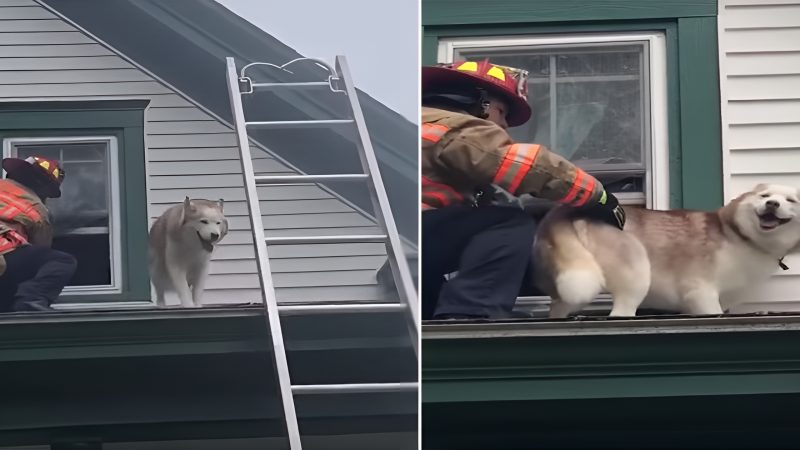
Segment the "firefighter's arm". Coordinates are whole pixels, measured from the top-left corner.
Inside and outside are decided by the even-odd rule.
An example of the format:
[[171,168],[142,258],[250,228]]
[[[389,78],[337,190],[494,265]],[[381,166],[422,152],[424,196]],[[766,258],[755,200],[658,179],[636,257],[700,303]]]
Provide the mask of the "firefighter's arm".
[[488,121],[477,119],[458,130],[454,130],[447,142],[443,143],[438,159],[453,171],[480,184],[496,184],[514,195],[529,194],[538,197],[577,207],[594,205],[602,200],[604,192],[602,184],[593,177],[563,158],[541,145],[536,144],[514,143],[505,130]]
[[29,228],[28,239],[31,244],[49,247],[52,247],[53,234],[53,230],[49,223],[44,222],[40,222]]
[[505,130],[488,121],[478,119],[459,130],[455,130],[443,144],[438,159],[452,170],[480,184],[490,183],[498,185],[514,195],[526,194],[582,209],[586,214],[620,228],[624,228],[625,216],[615,197],[607,192],[599,181],[561,156],[538,144],[514,143]]
[[52,247],[53,235],[54,231],[51,223],[49,219],[49,213],[43,206],[40,210],[41,219],[33,223],[32,225],[28,227],[28,240],[31,244],[44,246],[48,247]]

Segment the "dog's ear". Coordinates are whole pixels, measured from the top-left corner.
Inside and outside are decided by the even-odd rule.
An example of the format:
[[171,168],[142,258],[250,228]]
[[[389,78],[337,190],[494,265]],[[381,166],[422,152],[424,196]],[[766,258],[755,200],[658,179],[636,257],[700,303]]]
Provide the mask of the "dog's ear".
[[188,214],[195,211],[195,206],[189,196],[186,196],[183,203],[184,207],[184,211],[187,215]]
[[220,229],[220,235],[217,241],[217,243],[219,242],[227,235],[229,228],[228,220],[224,218],[223,217],[222,222]]
[[190,200],[188,196],[186,196],[183,202],[183,204],[180,213],[180,220],[181,226],[185,225],[186,223],[186,219],[188,215],[187,213],[189,209],[190,205]]
[[219,207],[220,211],[224,211],[224,199],[220,198],[218,202]]
[[755,186],[752,190],[752,192],[758,192],[769,189],[769,185],[765,183],[759,183],[759,184]]

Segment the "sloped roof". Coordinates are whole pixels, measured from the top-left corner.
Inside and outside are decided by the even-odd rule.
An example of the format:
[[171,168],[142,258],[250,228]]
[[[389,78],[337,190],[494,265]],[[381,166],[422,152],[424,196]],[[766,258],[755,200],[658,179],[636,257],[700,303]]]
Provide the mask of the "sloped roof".
[[[69,0],[41,0],[221,117],[232,122],[225,78],[225,57],[234,56],[238,67],[255,61],[281,63],[303,56],[267,33],[212,0],[108,0],[101,2],[77,2]],[[400,233],[415,243],[417,234],[417,159],[418,137],[416,125],[360,90],[359,97]],[[353,136],[340,130],[313,129],[309,130],[252,130],[250,135],[284,159],[306,173],[347,173],[361,170]],[[264,94],[244,100],[249,120],[291,120],[335,118],[344,105],[344,100],[323,92]],[[372,211],[369,195],[363,186],[330,184],[330,188],[368,212]],[[325,70],[309,64],[292,68],[298,80],[324,80]],[[286,81],[287,74],[268,69],[257,71],[259,81]],[[332,61],[335,55],[306,55]]]

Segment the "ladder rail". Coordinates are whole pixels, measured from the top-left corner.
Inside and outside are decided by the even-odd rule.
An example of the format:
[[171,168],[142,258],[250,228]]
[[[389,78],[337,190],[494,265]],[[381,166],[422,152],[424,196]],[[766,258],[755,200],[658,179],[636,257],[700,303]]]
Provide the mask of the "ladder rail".
[[293,305],[286,305],[279,308],[281,315],[285,316],[314,314],[315,315],[329,315],[353,313],[393,312],[403,312],[405,308],[403,304],[399,303],[355,303],[351,304],[327,304],[315,305],[311,304]]
[[347,119],[324,119],[320,120],[304,120],[282,121],[261,121],[247,122],[245,126],[264,128],[282,128],[284,129],[310,127],[310,126],[317,127],[324,127],[334,125],[345,125],[353,123],[353,120]]
[[369,175],[372,181],[370,192],[376,218],[388,237],[386,244],[388,258],[400,299],[405,305],[409,314],[409,329],[413,348],[419,361],[420,356],[419,351],[420,323],[419,301],[397,227],[393,215],[364,117],[345,55],[337,55],[335,64],[336,70],[349,101],[352,116],[357,128],[358,136],[357,148],[364,172]]
[[279,245],[324,244],[337,243],[335,244],[350,243],[383,243],[387,242],[387,235],[331,235],[326,236],[305,236],[283,237],[276,237],[264,238],[268,244]]
[[[281,315],[308,314],[334,314],[360,312],[405,311],[409,335],[416,356],[419,361],[420,316],[418,296],[381,176],[378,163],[345,56],[336,56],[335,70],[328,64],[312,58],[300,58],[280,66],[268,63],[251,63],[244,67],[238,77],[233,57],[226,58],[227,78],[231,109],[233,113],[250,222],[254,237],[259,280],[264,302],[264,309],[269,328],[290,450],[303,450],[295,403],[294,395],[354,393],[399,392],[418,391],[419,385],[415,382],[328,384],[316,385],[292,385],[286,348],[281,325]],[[380,242],[384,244],[400,302],[395,304],[361,305],[299,305],[295,308],[278,306],[268,252],[268,245],[342,243],[346,242]],[[332,181],[354,181],[367,180],[376,221],[384,234],[344,236],[265,237],[257,186],[271,184],[287,184]],[[355,174],[255,176],[247,128],[291,128],[340,124],[354,124],[357,135],[356,147],[364,174]],[[325,82],[255,83],[244,75],[246,68],[257,65],[265,65],[288,71],[286,67],[293,63],[304,59],[311,60],[329,70],[328,82],[333,92],[341,92],[348,96],[351,118],[276,122],[268,121],[246,122],[241,95],[252,93],[254,88],[302,87],[323,86]],[[241,89],[244,81],[246,91]]]
[[[246,70],[251,67],[260,65],[267,66],[284,71],[291,74],[294,73],[286,68],[300,61],[310,61],[314,63],[318,66],[328,71],[329,74],[326,83],[332,93],[343,93],[344,91],[340,89],[335,85],[337,72],[330,64],[323,60],[318,58],[304,57],[300,57],[292,60],[281,65],[263,62],[255,62],[245,65],[241,70],[239,80],[247,82],[249,90],[244,93],[249,94],[253,93],[254,85],[251,78],[245,75]],[[274,87],[279,83],[258,83],[261,85]],[[309,82],[315,85],[319,82]],[[296,85],[300,83],[291,83]],[[305,83],[303,84],[310,85]]]
[[252,88],[273,88],[278,89],[294,87],[300,87],[304,88],[309,87],[328,87],[330,86],[329,82],[325,81],[314,81],[310,82],[283,82],[285,83],[274,82],[252,83]]
[[276,185],[283,184],[306,183],[318,183],[328,181],[357,181],[368,180],[368,175],[364,174],[326,174],[322,175],[276,175],[256,176],[255,178],[257,185]]
[[229,95],[239,149],[242,172],[244,180],[250,222],[254,235],[259,282],[261,288],[273,349],[273,353],[289,442],[291,450],[302,450],[298,421],[294,401],[286,351],[269,260],[253,165],[241,96],[235,63],[231,56],[226,58]]
[[303,385],[293,385],[293,394],[298,395],[334,394],[382,393],[412,392],[418,390],[418,383],[414,382],[398,382],[390,383],[361,383],[339,384]]

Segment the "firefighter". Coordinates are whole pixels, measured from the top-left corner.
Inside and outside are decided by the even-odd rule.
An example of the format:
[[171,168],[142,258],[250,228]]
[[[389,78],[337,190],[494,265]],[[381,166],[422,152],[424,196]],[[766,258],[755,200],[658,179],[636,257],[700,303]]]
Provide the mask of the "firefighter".
[[422,194],[422,285],[423,319],[457,319],[514,317],[513,308],[529,267],[535,227],[535,220],[520,208],[487,204],[486,195],[495,184],[514,196],[525,194],[575,207],[587,217],[604,221],[622,229],[625,221],[624,212],[615,197],[606,191],[600,182],[565,159],[541,145],[529,143],[515,143],[506,132],[506,128],[522,125],[530,119],[532,111],[527,99],[527,71],[497,65],[484,61],[461,61],[422,68],[422,148],[421,152]]
[[47,198],[57,198],[61,196],[60,187],[65,175],[63,169],[54,161],[35,156],[24,159],[16,158],[4,158],[1,164],[8,177],[0,180],[0,254],[5,259],[6,269],[0,277],[0,311],[47,311],[72,277],[77,267],[77,260],[71,255],[51,248],[53,233],[48,210],[45,205]]

